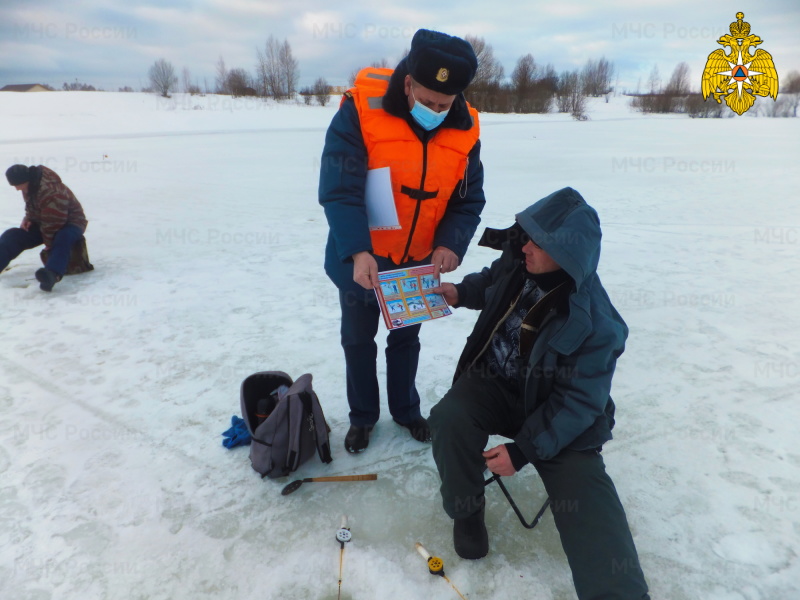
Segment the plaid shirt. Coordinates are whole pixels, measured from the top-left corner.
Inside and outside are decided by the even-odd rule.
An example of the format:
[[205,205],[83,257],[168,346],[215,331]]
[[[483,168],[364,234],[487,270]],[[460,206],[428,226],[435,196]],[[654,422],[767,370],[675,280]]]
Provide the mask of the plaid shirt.
[[41,177],[38,192],[35,197],[25,196],[26,210],[26,216],[28,220],[39,225],[43,241],[46,248],[52,247],[53,239],[56,233],[65,226],[69,224],[75,225],[85,231],[88,222],[85,216],[81,205],[71,190],[63,184],[59,176],[52,170],[44,166],[39,166]]

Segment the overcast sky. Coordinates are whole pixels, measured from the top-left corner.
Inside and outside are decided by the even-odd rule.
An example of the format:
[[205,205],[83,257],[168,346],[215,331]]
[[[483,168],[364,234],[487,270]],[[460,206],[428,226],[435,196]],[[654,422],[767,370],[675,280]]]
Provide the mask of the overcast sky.
[[79,80],[111,91],[126,85],[138,90],[147,83],[147,71],[156,59],[165,58],[180,72],[186,66],[197,84],[214,88],[215,65],[222,54],[228,68],[240,67],[254,73],[257,47],[263,47],[269,34],[289,42],[300,67],[300,87],[311,84],[322,75],[333,85],[344,85],[353,70],[385,57],[393,67],[408,47],[417,28],[435,29],[459,36],[470,34],[485,38],[509,76],[520,57],[531,52],[539,64],[551,63],[559,71],[580,67],[589,59],[604,56],[616,65],[619,91],[644,88],[654,64],[665,81],[679,61],[690,64],[692,81],[698,89],[703,65],[740,9],[754,32],[765,41],[760,47],[772,54],[780,77],[800,68],[800,0],[762,0],[738,5],[720,1],[696,0],[564,0],[503,2],[480,0],[407,0],[389,5],[373,0],[356,0],[338,3],[318,0],[3,0],[0,6],[0,86],[15,83],[47,83],[59,89],[65,81]]

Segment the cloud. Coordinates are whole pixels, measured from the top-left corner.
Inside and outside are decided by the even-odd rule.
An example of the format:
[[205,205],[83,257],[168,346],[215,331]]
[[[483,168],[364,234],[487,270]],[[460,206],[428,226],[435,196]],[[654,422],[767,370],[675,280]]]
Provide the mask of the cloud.
[[[324,75],[332,84],[343,84],[351,71],[383,58],[394,64],[409,47],[414,32],[422,26],[461,36],[472,34],[486,39],[509,75],[519,57],[532,52],[538,64],[552,63],[557,71],[579,67],[588,59],[603,56],[617,64],[623,85],[634,86],[640,72],[649,72],[654,63],[667,75],[679,61],[687,60],[694,72],[716,46],[716,40],[734,18],[735,9],[688,0],[660,0],[643,5],[639,0],[612,0],[599,4],[587,0],[552,3],[496,3],[488,6],[481,0],[442,1],[436,4],[415,0],[388,6],[365,0],[334,4],[324,0],[293,0],[289,2],[254,0],[70,0],[31,0],[0,5],[0,85],[52,78],[44,83],[91,76],[109,89],[143,80],[152,61],[163,56],[178,68],[188,67],[196,78],[214,80],[214,67],[220,54],[229,66],[254,71],[256,47],[262,47],[269,35],[288,40],[300,65],[301,87]],[[772,53],[780,73],[800,68],[800,54],[795,27],[800,20],[800,9],[795,0],[777,0],[745,12],[754,32],[766,40],[762,47]]]

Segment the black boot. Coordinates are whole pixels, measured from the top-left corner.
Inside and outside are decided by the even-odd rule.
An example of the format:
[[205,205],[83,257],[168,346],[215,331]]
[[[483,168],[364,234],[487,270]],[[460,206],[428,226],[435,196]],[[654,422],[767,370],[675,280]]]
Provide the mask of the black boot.
[[348,453],[360,453],[368,447],[369,441],[369,436],[374,426],[359,427],[352,424],[343,442]]
[[414,439],[420,442],[431,442],[431,431],[426,419],[421,416],[411,422],[406,424],[395,421],[395,422],[409,430]]
[[453,534],[455,551],[462,559],[479,559],[485,557],[488,553],[489,548],[488,543],[488,533],[484,523],[485,508],[484,504],[478,512],[466,518],[454,519],[454,525]]
[[61,280],[61,275],[47,268],[40,268],[35,273],[35,277],[40,283],[40,289],[44,291],[50,292],[56,283]]

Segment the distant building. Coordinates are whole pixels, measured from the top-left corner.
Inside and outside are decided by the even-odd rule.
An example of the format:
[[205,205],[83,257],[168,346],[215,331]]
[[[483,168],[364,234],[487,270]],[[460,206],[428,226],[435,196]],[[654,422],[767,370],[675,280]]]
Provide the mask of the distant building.
[[39,84],[19,84],[17,85],[7,85],[2,88],[0,88],[0,92],[4,91],[11,92],[39,92],[50,91],[43,86]]

